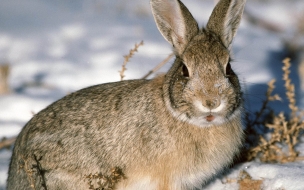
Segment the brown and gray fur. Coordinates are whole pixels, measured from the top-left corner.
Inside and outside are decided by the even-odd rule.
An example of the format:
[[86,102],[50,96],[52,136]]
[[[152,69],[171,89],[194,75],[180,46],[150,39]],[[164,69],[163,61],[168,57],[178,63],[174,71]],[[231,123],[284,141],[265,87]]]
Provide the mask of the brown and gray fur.
[[188,9],[178,0],[151,0],[152,11],[159,30],[166,40],[173,45],[176,56],[174,64],[166,74],[150,80],[133,80],[97,85],[73,93],[52,104],[37,114],[28,122],[19,135],[16,141],[10,165],[7,190],[26,189],[89,189],[88,182],[84,179],[85,175],[97,173],[107,174],[116,166],[122,170],[124,177],[120,182],[116,184],[115,189],[176,190],[182,190],[199,188],[214,176],[230,164],[242,143],[243,134],[241,120],[242,105],[240,84],[237,77],[230,66],[230,46],[239,24],[246,0],[221,0],[216,6],[207,24],[206,28],[200,29]]

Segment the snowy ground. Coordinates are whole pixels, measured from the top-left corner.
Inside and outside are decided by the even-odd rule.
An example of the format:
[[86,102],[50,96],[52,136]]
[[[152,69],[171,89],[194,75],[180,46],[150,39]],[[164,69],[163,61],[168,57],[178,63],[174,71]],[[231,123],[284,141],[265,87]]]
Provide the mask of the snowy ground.
[[[124,57],[135,44],[143,40],[145,44],[139,50],[127,65],[126,79],[140,78],[171,53],[171,48],[158,31],[151,14],[148,0],[68,0],[64,1],[58,0],[49,1],[45,0],[12,0],[1,2],[0,11],[0,64],[9,62],[11,69],[9,81],[12,90],[10,94],[0,96],[0,138],[16,136],[26,122],[37,112],[52,102],[71,92],[91,85],[119,80],[119,72]],[[258,108],[264,96],[267,81],[277,78],[277,93],[283,94],[281,64],[284,54],[282,39],[288,35],[271,32],[254,26],[243,19],[240,29],[234,42],[234,62],[232,66],[239,75],[245,90],[247,108],[253,111]],[[287,189],[291,190],[304,189],[304,162],[285,164],[263,164],[255,162],[241,164],[234,168],[223,178],[217,179],[209,184],[205,189],[238,189],[238,184],[234,182],[227,183],[224,179],[236,179],[241,170],[245,170],[255,179],[263,179],[263,189]],[[287,34],[292,34],[296,14],[304,10],[304,3],[300,0],[292,0],[288,1],[276,0],[261,1],[255,0],[248,0],[247,9],[257,15],[283,27]],[[214,5],[214,0],[184,0],[184,2],[202,26],[206,23]],[[7,173],[11,150],[0,150],[0,189],[4,189],[6,181]],[[298,88],[300,84],[296,65],[292,69],[292,79]],[[276,111],[286,110],[286,101],[274,104]],[[160,70],[165,73],[172,61]],[[299,106],[304,107],[304,100],[298,98]],[[304,154],[304,146],[300,146],[299,150]],[[301,97],[301,92],[297,90],[297,96]]]

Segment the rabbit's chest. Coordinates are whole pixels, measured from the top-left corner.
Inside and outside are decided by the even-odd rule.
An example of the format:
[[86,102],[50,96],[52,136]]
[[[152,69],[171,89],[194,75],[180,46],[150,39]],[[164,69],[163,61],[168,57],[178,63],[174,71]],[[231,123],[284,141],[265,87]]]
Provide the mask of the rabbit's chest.
[[151,177],[147,176],[141,176],[141,177],[135,180],[126,181],[122,183],[121,183],[115,188],[118,190],[142,190],[158,190],[159,185],[159,181],[157,180],[153,180]]

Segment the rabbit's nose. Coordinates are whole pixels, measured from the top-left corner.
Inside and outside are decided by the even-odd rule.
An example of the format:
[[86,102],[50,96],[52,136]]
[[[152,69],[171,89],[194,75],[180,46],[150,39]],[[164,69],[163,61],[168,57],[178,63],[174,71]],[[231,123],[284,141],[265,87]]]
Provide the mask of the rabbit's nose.
[[216,108],[219,107],[220,103],[220,100],[218,99],[210,99],[206,100],[204,103],[203,101],[203,105],[211,110]]

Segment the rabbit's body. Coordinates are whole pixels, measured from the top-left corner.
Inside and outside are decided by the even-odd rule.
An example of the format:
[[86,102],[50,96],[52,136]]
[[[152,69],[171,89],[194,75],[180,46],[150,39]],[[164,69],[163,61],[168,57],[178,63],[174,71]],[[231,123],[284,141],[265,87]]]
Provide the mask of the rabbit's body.
[[[89,187],[85,179],[85,175],[98,173],[107,174],[112,168],[117,167],[121,168],[127,178],[121,182],[121,189],[127,188],[131,189],[187,189],[186,187],[194,185],[198,186],[230,162],[234,153],[240,145],[242,133],[239,112],[228,125],[201,128],[178,120],[169,113],[162,100],[163,93],[162,86],[164,77],[159,77],[150,81],[141,80],[107,84],[87,88],[72,94],[58,101],[39,113],[26,125],[16,143],[16,147],[12,162],[16,162],[11,169],[16,172],[13,178],[19,181],[26,180],[24,169],[19,168],[18,161],[22,164],[27,163],[27,168],[31,168],[38,160],[44,171],[45,182],[51,190],[60,184],[61,189],[85,189]],[[23,189],[25,184],[21,183],[10,189]],[[104,107],[108,102],[114,107]],[[138,102],[130,101],[137,96]],[[67,118],[73,116],[74,120],[67,120]],[[137,120],[130,119],[138,116]],[[142,188],[129,188],[133,186]],[[40,174],[34,173],[33,177]],[[111,97],[107,96],[111,92]]]
[[[175,190],[181,190],[199,188],[231,162],[242,143],[241,106],[241,94],[240,87],[237,77],[230,68],[228,48],[234,35],[238,22],[234,20],[233,35],[224,39],[214,31],[211,20],[208,24],[206,29],[200,31],[191,19],[191,15],[181,2],[175,0],[155,1],[151,0],[151,4],[158,27],[167,40],[174,45],[177,56],[175,62],[167,74],[151,80],[136,80],[111,83],[90,87],[71,94],[54,103],[33,117],[22,130],[16,141],[10,167],[8,182],[8,189],[89,189],[89,180],[85,176],[91,174],[97,174],[110,175],[112,168],[118,167],[124,175],[115,186],[116,189]],[[173,25],[174,36],[168,37],[170,30],[165,29],[170,22],[162,23],[167,18],[160,18],[162,9],[158,10],[160,4],[176,9],[174,13],[181,11],[181,15],[186,18],[188,27],[174,30]],[[221,0],[210,19],[216,20],[220,11],[227,6],[237,7],[235,1]],[[181,38],[175,37],[187,29],[187,35]],[[244,1],[240,8],[239,18],[242,12]],[[92,178],[92,183],[99,181]]]

